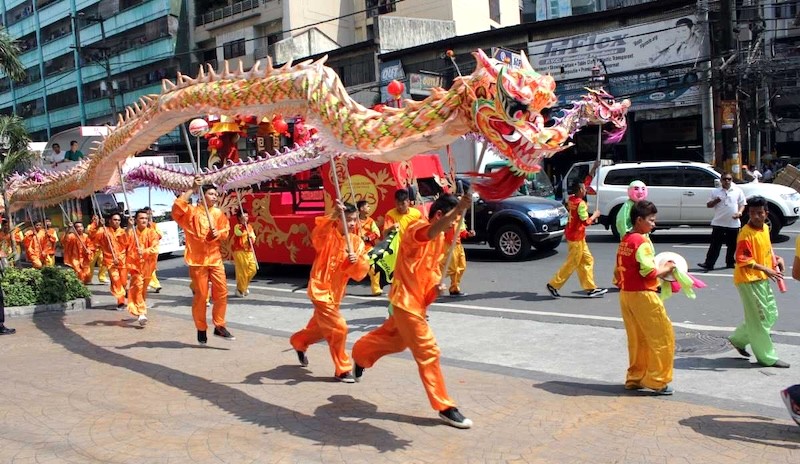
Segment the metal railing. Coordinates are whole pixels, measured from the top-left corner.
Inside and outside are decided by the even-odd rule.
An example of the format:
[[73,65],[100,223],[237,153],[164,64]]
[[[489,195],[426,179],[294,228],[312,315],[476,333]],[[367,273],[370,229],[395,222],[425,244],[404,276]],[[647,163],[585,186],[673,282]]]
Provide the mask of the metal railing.
[[260,4],[264,5],[275,0],[244,0],[228,6],[211,11],[196,17],[196,26],[200,26],[224,19],[250,10],[258,8]]

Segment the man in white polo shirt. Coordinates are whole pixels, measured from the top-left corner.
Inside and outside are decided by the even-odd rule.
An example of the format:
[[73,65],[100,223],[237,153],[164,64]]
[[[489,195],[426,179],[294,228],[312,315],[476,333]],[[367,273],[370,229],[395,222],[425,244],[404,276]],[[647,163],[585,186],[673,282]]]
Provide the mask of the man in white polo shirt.
[[726,171],[721,177],[721,187],[715,188],[711,193],[710,199],[707,204],[707,208],[714,208],[714,216],[711,222],[712,228],[710,243],[705,262],[697,263],[699,267],[708,271],[713,270],[723,243],[726,245],[726,268],[733,268],[735,264],[735,254],[737,234],[741,226],[740,220],[746,204],[746,200],[743,191],[734,184],[732,174]]

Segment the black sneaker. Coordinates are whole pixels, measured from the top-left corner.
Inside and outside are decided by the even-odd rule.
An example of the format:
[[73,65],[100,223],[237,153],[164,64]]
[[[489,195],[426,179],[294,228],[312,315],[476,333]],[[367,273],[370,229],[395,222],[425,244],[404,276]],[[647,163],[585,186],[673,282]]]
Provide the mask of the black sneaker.
[[0,335],[8,335],[16,333],[16,330],[12,328],[9,328],[3,325],[0,325]]
[[344,383],[354,383],[357,381],[356,380],[352,373],[353,372],[347,372],[343,373],[338,376],[337,377],[338,380]]
[[355,380],[356,382],[360,382],[364,372],[365,368],[361,366],[356,363],[354,369],[354,374]]
[[744,348],[740,348],[735,345],[729,340],[729,342],[734,349],[743,357],[748,358],[751,356],[749,352]]
[[205,345],[207,342],[207,332],[204,330],[198,330],[197,333],[197,339],[199,344]]
[[124,311],[127,307],[128,306],[124,303],[121,303],[117,305],[116,308],[117,311]]
[[299,362],[302,367],[307,367],[309,363],[308,359],[305,352],[297,350],[296,351]]
[[215,327],[213,334],[224,339],[231,341],[235,340],[235,337],[226,329],[227,328],[223,326],[221,327]]
[[463,292],[459,291],[450,291],[449,294],[452,297],[460,297],[467,296],[467,294]]
[[714,269],[714,266],[712,265],[708,265],[704,263],[698,263],[697,265],[698,267],[707,271],[710,271]]
[[556,288],[551,285],[548,283],[546,286],[547,289],[553,298],[560,298],[561,296]]
[[590,290],[586,293],[588,297],[596,297],[601,296],[607,293],[608,290],[604,288],[596,288],[591,290]]
[[466,418],[459,412],[457,408],[452,407],[439,412],[440,419],[449,425],[461,429],[469,429],[473,424],[471,420]]
[[661,389],[655,390],[653,390],[654,393],[658,395],[668,396],[674,394],[674,389],[669,385],[667,385]]

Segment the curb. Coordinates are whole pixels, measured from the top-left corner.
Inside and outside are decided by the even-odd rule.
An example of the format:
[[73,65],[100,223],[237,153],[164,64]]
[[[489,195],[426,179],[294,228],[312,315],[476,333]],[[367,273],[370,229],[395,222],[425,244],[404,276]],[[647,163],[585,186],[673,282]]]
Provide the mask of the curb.
[[6,317],[15,317],[32,316],[38,314],[60,312],[80,311],[92,307],[92,297],[87,298],[81,298],[67,302],[59,303],[35,305],[8,307],[4,308]]

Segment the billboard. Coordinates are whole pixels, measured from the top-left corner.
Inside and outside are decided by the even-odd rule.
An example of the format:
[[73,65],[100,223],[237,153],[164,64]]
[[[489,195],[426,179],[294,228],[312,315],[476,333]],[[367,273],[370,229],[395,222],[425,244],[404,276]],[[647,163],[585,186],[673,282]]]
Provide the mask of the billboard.
[[534,69],[541,73],[550,74],[556,79],[559,106],[563,106],[585,94],[593,66],[598,63],[607,77],[605,89],[615,97],[631,99],[632,104],[631,111],[693,105],[699,104],[699,82],[703,75],[695,68],[696,61],[708,55],[708,41],[703,40],[703,32],[695,16],[689,15],[670,19],[608,31],[595,32],[548,40],[528,43],[529,59]]

